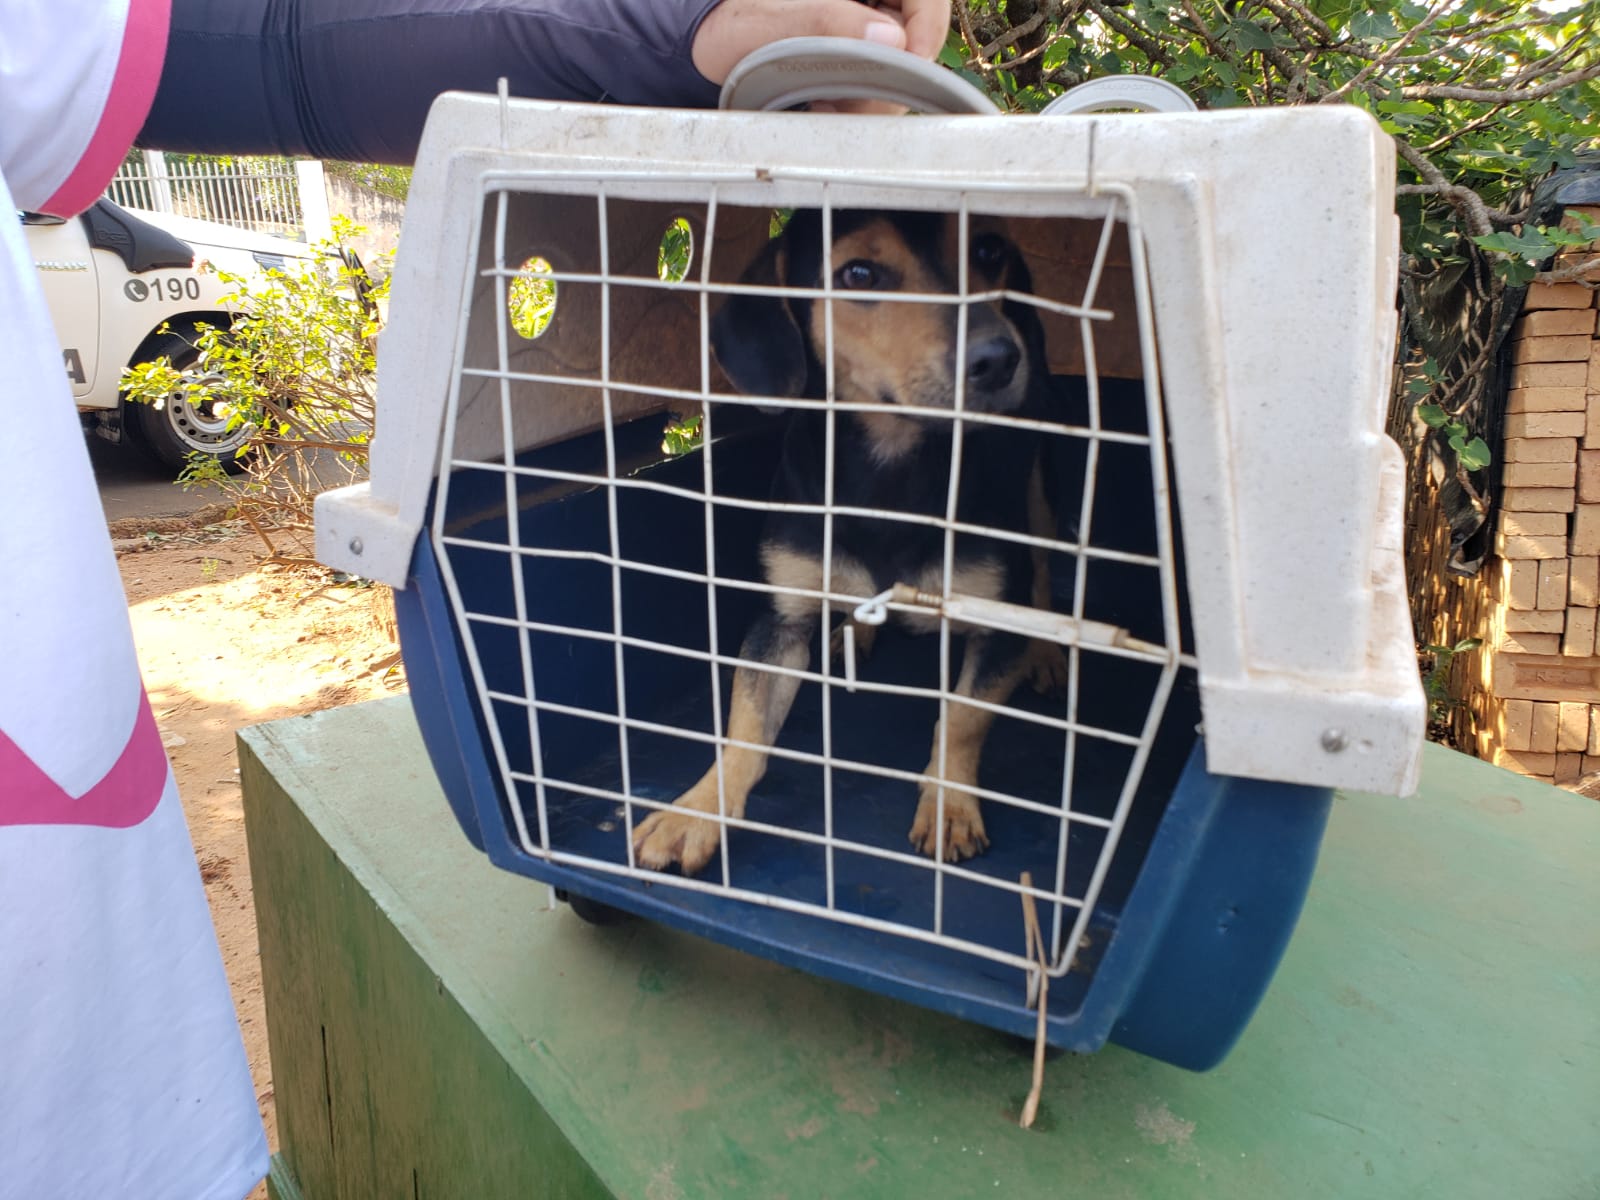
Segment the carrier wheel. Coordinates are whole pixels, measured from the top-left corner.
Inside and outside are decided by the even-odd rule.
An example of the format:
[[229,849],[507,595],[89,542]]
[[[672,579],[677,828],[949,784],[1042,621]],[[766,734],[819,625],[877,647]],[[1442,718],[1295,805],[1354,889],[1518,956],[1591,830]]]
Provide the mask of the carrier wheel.
[[624,923],[632,919],[632,914],[578,894],[570,894],[562,889],[556,889],[556,898],[568,904],[576,915],[588,923],[598,926],[611,926]]

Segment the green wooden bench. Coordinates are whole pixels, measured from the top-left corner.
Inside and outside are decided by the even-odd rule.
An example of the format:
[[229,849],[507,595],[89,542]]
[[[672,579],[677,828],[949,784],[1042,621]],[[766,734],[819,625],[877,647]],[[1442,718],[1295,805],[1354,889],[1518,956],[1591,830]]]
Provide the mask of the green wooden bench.
[[1093,1200],[1360,1198],[1584,1200],[1600,1196],[1600,805],[1430,746],[1418,798],[1339,797],[1305,914],[1272,989],[1234,1054],[1214,1073],[1195,1075],[1115,1048],[1049,1063],[1039,1123],[1026,1133],[1014,1121],[1031,1076],[1030,1048],[993,1032],[807,976],[642,922],[598,929],[549,904],[547,887],[495,869],[466,843],[441,796],[403,698],[262,725],[239,738],[281,1144],[270,1182],[277,1200],[578,1197],[731,1198],[1060,1196]]

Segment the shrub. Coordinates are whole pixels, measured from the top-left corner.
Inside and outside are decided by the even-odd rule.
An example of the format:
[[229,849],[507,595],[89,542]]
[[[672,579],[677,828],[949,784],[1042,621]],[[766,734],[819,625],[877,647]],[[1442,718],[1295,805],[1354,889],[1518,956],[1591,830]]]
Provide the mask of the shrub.
[[362,230],[344,218],[336,218],[333,239],[317,245],[320,257],[316,266],[293,265],[250,279],[221,273],[236,289],[227,302],[239,312],[228,328],[202,326],[195,341],[200,361],[182,374],[165,358],[131,367],[123,375],[128,398],[151,403],[182,387],[206,399],[226,399],[230,422],[248,424],[254,431],[238,452],[243,472],[231,476],[214,456],[193,454],[179,480],[187,486],[213,482],[264,541],[269,559],[299,563],[313,559],[312,500],[319,491],[364,479],[375,420],[376,339],[387,300],[388,271],[377,284],[344,244]]

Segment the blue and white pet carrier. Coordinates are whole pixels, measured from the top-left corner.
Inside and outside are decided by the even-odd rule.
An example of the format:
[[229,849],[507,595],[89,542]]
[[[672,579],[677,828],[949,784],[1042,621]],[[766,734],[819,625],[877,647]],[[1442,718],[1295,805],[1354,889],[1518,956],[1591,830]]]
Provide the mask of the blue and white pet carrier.
[[[1384,434],[1397,268],[1391,149],[1375,122],[1354,108],[1030,117],[653,111],[447,95],[434,106],[414,177],[379,365],[379,420],[370,483],[322,496],[316,510],[321,560],[394,585],[414,707],[440,780],[467,836],[499,866],[546,881],[590,910],[624,909],[820,974],[1031,1037],[1041,973],[1050,975],[1046,1038],[1084,1052],[1111,1040],[1196,1070],[1218,1063],[1244,1027],[1284,950],[1306,891],[1335,786],[1399,794],[1414,788],[1425,716],[1405,607],[1399,520],[1403,462]],[[1074,399],[1038,418],[954,407],[917,414],[956,448],[993,424],[1034,437],[1054,527],[969,530],[952,498],[932,512],[852,512],[828,491],[804,511],[828,532],[851,520],[905,521],[906,537],[988,535],[1032,553],[1049,585],[1026,607],[972,594],[959,572],[861,582],[829,566],[811,583],[776,580],[760,551],[792,410],[821,415],[828,451],[864,408],[834,385],[813,398],[740,394],[722,370],[710,333],[729,297],[783,293],[747,274],[793,211],[814,214],[822,231],[862,211],[941,214],[957,262],[997,228],[1025,261],[1033,290],[984,293],[964,268],[948,291],[881,298],[956,312],[960,339],[984,303],[1028,305],[1044,332],[1049,372]],[[799,686],[743,815],[718,804],[716,853],[697,875],[640,864],[634,830],[746,744],[727,727],[741,640],[763,612],[798,598],[820,613],[808,663],[764,668]],[[947,804],[937,730],[975,700],[957,687],[964,635],[976,629],[1030,638],[1059,685],[1043,695],[1024,685],[985,709],[993,723],[976,784],[989,846],[974,857],[942,862],[906,840],[921,790]],[[819,359],[828,364],[860,312],[827,273],[806,295]],[[1037,908],[1045,953],[1029,953],[1023,900]],[[869,657],[857,635],[883,621]],[[954,474],[979,459],[951,449]]]

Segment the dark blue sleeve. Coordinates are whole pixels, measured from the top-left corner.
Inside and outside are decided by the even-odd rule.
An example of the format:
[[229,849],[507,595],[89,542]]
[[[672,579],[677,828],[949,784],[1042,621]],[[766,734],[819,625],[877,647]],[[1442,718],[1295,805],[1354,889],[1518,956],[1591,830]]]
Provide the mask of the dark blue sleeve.
[[160,86],[138,143],[146,147],[200,153],[283,154],[379,163],[411,163],[432,99],[445,90],[494,91],[502,75],[514,96],[668,106],[714,106],[719,89],[696,71],[689,52],[694,35],[714,0],[172,0],[172,24]]

